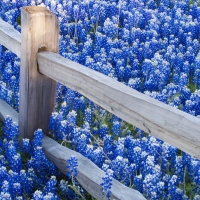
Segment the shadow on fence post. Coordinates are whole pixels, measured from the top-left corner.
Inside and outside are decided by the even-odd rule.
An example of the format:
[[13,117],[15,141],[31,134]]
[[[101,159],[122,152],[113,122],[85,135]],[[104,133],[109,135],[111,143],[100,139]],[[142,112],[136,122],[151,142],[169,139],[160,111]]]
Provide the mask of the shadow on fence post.
[[20,91],[19,114],[19,139],[26,138],[32,139],[34,131],[39,128],[41,128],[45,134],[46,132],[47,134],[49,118],[54,108],[55,103],[56,89],[56,82],[46,76],[41,74],[38,72],[37,61],[36,55],[40,47],[45,46],[45,49],[48,51],[57,53],[59,44],[59,32],[58,21],[54,14],[51,13],[47,8],[33,6],[29,7],[23,7],[21,15],[21,27],[22,31],[21,56],[20,79]]

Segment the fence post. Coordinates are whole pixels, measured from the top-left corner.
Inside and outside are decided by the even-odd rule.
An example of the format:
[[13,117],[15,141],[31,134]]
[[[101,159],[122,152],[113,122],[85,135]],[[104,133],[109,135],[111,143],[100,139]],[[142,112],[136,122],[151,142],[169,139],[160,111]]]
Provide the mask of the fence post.
[[39,73],[38,71],[37,60],[36,55],[40,47],[44,47],[48,51],[57,53],[59,44],[59,32],[58,21],[54,14],[53,14],[47,9],[43,7],[32,6],[30,7],[23,7],[21,14],[21,27],[22,33],[21,56],[20,79],[20,91],[19,114],[19,139],[26,138],[32,139],[34,131],[40,127],[44,133],[47,133],[48,127],[49,118],[54,108],[55,103],[56,87],[56,82],[46,76]]

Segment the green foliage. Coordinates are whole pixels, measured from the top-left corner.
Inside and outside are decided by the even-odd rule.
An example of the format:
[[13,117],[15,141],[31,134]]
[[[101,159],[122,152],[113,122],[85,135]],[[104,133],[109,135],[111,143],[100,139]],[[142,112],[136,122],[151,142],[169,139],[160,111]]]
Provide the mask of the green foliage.
[[84,113],[80,110],[78,110],[77,115],[77,124],[76,125],[80,127],[82,127],[83,123],[83,119]]
[[19,15],[16,20],[17,24],[20,25],[21,25],[21,15]]

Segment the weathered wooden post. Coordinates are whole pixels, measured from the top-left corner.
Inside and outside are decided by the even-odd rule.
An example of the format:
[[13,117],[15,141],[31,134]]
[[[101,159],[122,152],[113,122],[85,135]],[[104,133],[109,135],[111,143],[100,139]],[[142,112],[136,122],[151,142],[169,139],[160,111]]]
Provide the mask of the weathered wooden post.
[[32,139],[34,131],[39,128],[41,128],[47,134],[49,118],[54,108],[55,100],[56,86],[56,82],[46,76],[39,73],[37,64],[36,55],[40,47],[44,47],[48,51],[54,52],[58,53],[59,39],[59,32],[58,21],[54,14],[53,14],[47,9],[43,7],[32,6],[30,7],[23,7],[21,14],[21,23],[22,33],[21,56],[20,79],[20,92],[19,115],[19,137],[22,138],[26,137]]

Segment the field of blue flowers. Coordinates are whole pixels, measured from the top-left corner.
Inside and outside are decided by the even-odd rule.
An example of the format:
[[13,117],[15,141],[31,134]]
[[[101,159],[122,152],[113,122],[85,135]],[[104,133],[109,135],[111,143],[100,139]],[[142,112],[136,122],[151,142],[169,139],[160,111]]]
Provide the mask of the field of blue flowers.
[[[64,57],[79,63],[119,81],[130,87],[197,117],[200,115],[200,0],[76,0],[1,0],[0,5],[0,17],[20,31],[20,8],[29,5],[36,5],[45,6],[53,12],[58,17],[60,28],[60,54]],[[200,199],[200,161],[170,145],[152,136],[112,115],[78,93],[58,83],[55,111],[50,118],[49,129],[55,140],[68,147],[79,152],[91,160],[106,172],[107,176],[102,178],[102,187],[105,194],[109,197],[112,186],[112,177],[126,185],[139,191],[148,199],[157,200],[163,199],[170,200]],[[52,164],[47,160],[42,152],[41,145],[42,133],[40,129],[35,132],[35,138],[31,143],[27,139],[23,139],[23,146],[21,150],[17,138],[17,127],[9,118],[5,121],[0,144],[0,199],[90,199],[82,189],[77,192],[78,185],[72,181],[75,189],[70,189],[68,184]],[[0,97],[18,111],[19,101],[19,81],[20,59],[0,45]],[[72,156],[70,165],[77,164]]]

